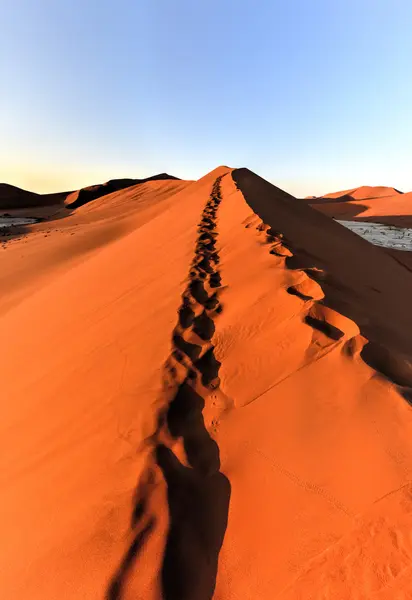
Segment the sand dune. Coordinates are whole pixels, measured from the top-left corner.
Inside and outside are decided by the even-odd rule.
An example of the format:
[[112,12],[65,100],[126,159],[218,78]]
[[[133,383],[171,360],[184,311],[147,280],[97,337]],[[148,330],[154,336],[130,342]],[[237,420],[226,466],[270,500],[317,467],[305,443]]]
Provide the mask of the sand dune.
[[[0,266],[13,265],[4,276],[0,315],[3,338],[0,367],[4,405],[0,429],[3,444],[0,523],[2,534],[0,587],[5,597],[37,600],[105,598],[109,600],[322,599],[358,600],[405,598],[412,594],[410,529],[412,458],[412,357],[410,295],[412,291],[412,273],[386,253],[309,206],[245,169],[219,168],[197,181],[151,181],[106,195],[54,220],[34,226],[26,238],[16,237],[0,255]],[[45,226],[54,230],[45,238]]]
[[108,194],[88,204],[69,212],[63,207],[53,207],[50,218],[34,226],[15,227],[9,232],[5,229],[0,231],[0,287],[2,291],[0,298],[0,315],[51,281],[58,276],[86,259],[101,248],[124,236],[153,218],[173,202],[172,196],[192,183],[190,182],[172,179],[151,181],[131,187],[125,190]]
[[359,188],[328,194],[318,198],[308,196],[307,201],[312,207],[329,216],[340,219],[380,222],[384,224],[406,227],[412,227],[412,192],[403,193],[393,188],[364,186]]
[[67,208],[74,209],[108,194],[133,186],[151,181],[162,180],[175,180],[179,178],[163,173],[155,176],[142,179],[122,179],[110,180],[102,184],[95,185],[84,188],[70,194],[66,197],[65,202]]
[[3,183],[0,183],[0,210],[13,209],[30,208],[42,206],[47,206],[59,204],[63,202],[65,198],[70,192],[66,192],[51,194],[39,194],[21,189],[15,186]]
[[52,194],[39,194],[21,189],[15,186],[3,183],[0,183],[0,209],[15,209],[35,208],[59,205],[63,203],[70,209],[74,209],[108,194],[139,184],[151,181],[164,180],[175,180],[179,179],[166,173],[162,173],[147,178],[139,179],[118,179],[110,180],[102,184],[98,184],[90,186],[74,191],[54,193]]
[[355,200],[372,199],[377,198],[395,196],[403,193],[391,187],[381,186],[362,186],[360,187],[338,192],[330,193],[324,195],[320,198],[350,199]]
[[[319,198],[312,197],[305,199],[312,207],[326,215],[335,219],[346,221],[355,221],[363,224],[372,223],[377,223],[389,226],[408,229],[412,228],[412,192],[404,193],[400,192],[394,188],[364,186],[359,188],[328,194]],[[410,254],[393,249],[386,248],[387,252],[397,260],[412,270],[412,258]],[[409,232],[405,231],[406,237]]]

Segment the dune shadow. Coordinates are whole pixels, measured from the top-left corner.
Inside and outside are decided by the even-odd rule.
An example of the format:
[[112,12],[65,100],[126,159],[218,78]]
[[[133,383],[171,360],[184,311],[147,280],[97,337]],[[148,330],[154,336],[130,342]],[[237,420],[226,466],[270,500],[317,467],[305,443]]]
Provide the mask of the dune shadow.
[[304,294],[304,293],[294,286],[290,286],[285,290],[291,295],[293,295],[299,298],[304,301],[308,301],[312,299],[312,296]]
[[343,337],[344,333],[339,329],[330,323],[326,321],[307,315],[304,319],[305,323],[335,341],[339,340]]
[[106,594],[106,600],[120,600],[123,596],[123,592],[129,573],[132,569],[136,559],[140,553],[146,541],[154,527],[154,519],[151,519],[147,524],[134,538],[117,571],[111,581]]
[[27,235],[31,232],[31,224],[25,224],[21,225],[16,225],[4,227],[0,228],[0,244],[5,245],[10,241],[14,239],[25,237]]
[[179,388],[169,407],[167,418],[168,428],[173,438],[181,438],[189,467],[184,466],[170,449],[160,443],[156,450],[157,463],[161,470],[167,485],[167,491],[169,515],[169,528],[162,568],[162,589],[165,600],[211,600],[215,589],[219,554],[227,527],[231,488],[229,480],[220,471],[219,447],[209,434],[205,426],[202,412],[205,401],[187,380]]
[[368,206],[364,204],[357,204],[351,203],[355,200],[350,197],[343,197],[345,198],[330,199],[303,200],[310,205],[309,206],[326,215],[334,219],[351,220],[355,220],[356,217],[368,210]]
[[[215,589],[219,555],[227,526],[231,488],[229,480],[220,471],[220,458],[218,445],[209,433],[204,422],[203,411],[208,391],[220,385],[219,372],[221,364],[215,357],[215,349],[211,341],[215,332],[214,317],[221,308],[215,288],[221,287],[221,277],[216,267],[219,257],[216,247],[216,209],[221,200],[219,178],[215,183],[198,228],[198,236],[187,289],[182,298],[182,304],[178,311],[180,328],[190,327],[202,345],[188,343],[176,328],[172,337],[172,356],[180,362],[183,354],[190,360],[186,377],[180,385],[176,385],[175,392],[169,402],[165,422],[171,438],[182,442],[187,466],[180,461],[171,448],[160,442],[155,449],[156,461],[166,482],[169,517],[169,527],[161,571],[162,592],[165,600],[211,600]],[[197,305],[196,315],[190,304],[190,296]]]
[[222,473],[218,472],[203,478],[196,470],[183,466],[170,449],[160,445],[157,450],[157,460],[167,483],[167,488],[170,522],[162,568],[162,589],[165,600],[211,600],[214,594],[218,565],[218,559],[227,526],[231,490],[229,481]]
[[408,357],[403,356],[387,347],[370,340],[363,348],[361,352],[361,357],[366,364],[378,372],[390,381],[399,386],[407,388],[412,388],[412,364]]

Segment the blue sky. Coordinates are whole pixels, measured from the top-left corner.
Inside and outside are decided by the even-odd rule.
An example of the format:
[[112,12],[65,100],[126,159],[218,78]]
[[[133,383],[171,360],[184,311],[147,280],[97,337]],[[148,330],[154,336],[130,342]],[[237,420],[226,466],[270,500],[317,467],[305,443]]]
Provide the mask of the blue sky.
[[198,178],[219,164],[248,167],[288,191],[303,196],[363,185],[388,185],[412,191],[412,2],[408,0],[118,0],[0,0],[1,21],[0,52],[0,180],[41,192],[75,188],[116,177],[139,177],[165,171],[184,178]]

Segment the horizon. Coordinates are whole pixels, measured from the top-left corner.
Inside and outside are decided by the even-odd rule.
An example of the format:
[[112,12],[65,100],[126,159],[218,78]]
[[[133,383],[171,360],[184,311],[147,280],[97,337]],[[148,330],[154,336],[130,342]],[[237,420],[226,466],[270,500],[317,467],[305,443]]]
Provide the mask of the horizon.
[[173,8],[164,0],[136,4],[122,0],[115,7],[107,0],[97,5],[75,2],[35,6],[27,0],[3,7],[4,36],[0,39],[2,80],[7,82],[0,98],[0,181],[42,194],[70,190],[123,177],[143,178],[164,171],[183,179],[197,179],[221,164],[246,167],[297,197],[315,196],[365,185],[394,187],[403,191],[412,190],[409,101],[412,85],[406,76],[412,44],[409,34],[412,23],[412,6],[404,0],[393,7],[388,1],[350,0],[340,7],[321,0],[309,5],[301,0],[286,5],[265,1],[257,8],[250,0],[238,2],[235,10],[214,0],[205,7],[182,0]]
[[[97,185],[102,184],[110,180],[125,179],[144,179],[159,174],[157,173],[153,173],[140,176],[139,178],[132,176],[125,175],[121,177],[110,177],[100,181],[96,181],[68,189],[53,189],[49,191],[39,191],[34,189],[24,188],[16,184],[5,181],[0,181],[0,185],[3,184],[18,188],[24,191],[36,193],[42,195],[57,193],[71,193],[80,189]],[[400,194],[404,194],[409,192],[409,190],[401,190],[395,186],[371,185],[363,183],[358,186],[354,186],[350,188],[330,190],[326,191],[318,196],[308,194],[305,196],[295,196],[303,199],[312,197],[314,198],[321,197],[329,193],[345,192],[363,187],[369,187],[376,188],[383,187],[392,188]],[[196,181],[222,165],[218,165],[207,173],[203,173],[198,179],[192,179],[181,177],[166,171],[167,174],[175,177],[183,181]],[[295,195],[288,189],[277,184],[276,181],[269,181],[275,186],[293,195]],[[234,167],[234,169],[243,168],[239,166],[238,167]],[[256,174],[261,176],[258,172]]]

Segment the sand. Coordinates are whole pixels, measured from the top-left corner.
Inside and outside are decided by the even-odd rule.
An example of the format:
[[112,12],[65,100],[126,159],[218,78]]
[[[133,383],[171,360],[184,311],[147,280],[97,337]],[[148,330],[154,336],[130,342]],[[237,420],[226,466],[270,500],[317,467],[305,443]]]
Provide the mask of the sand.
[[[363,186],[354,189],[331,193],[318,198],[312,197],[305,199],[312,207],[326,215],[336,219],[366,223],[379,223],[384,225],[407,229],[412,227],[412,192],[402,193],[394,188],[379,186]],[[412,271],[412,254],[387,248],[386,251],[396,260]]]
[[362,187],[328,194],[318,198],[310,197],[306,199],[311,206],[326,215],[342,219],[377,222],[402,227],[412,227],[412,192],[402,193],[394,188],[363,186]]
[[67,208],[71,209],[75,209],[104,196],[108,194],[151,181],[175,180],[179,178],[163,173],[154,176],[142,179],[120,179],[110,180],[104,183],[86,187],[71,193],[66,196],[64,202]]
[[0,316],[4,342],[0,350],[0,373],[3,393],[0,518],[2,531],[0,588],[4,597],[37,600],[105,598],[109,600],[225,600],[387,599],[412,597],[411,575],[412,443],[410,305],[412,274],[392,256],[245,169],[219,168],[196,182],[152,181],[106,195],[54,220],[28,227],[26,237],[14,236],[0,253],[1,292]]
[[56,205],[62,203],[69,193],[69,192],[50,194],[39,194],[29,191],[24,190],[12,185],[0,183],[0,210],[9,209],[31,208],[35,207]]

